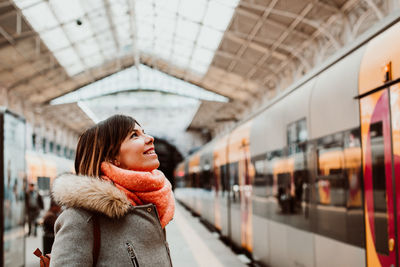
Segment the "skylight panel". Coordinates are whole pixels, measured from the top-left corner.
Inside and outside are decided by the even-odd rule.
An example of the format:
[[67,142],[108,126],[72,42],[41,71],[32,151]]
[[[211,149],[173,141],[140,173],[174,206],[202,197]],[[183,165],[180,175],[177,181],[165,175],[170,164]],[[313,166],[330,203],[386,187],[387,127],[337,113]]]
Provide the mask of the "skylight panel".
[[90,23],[89,23],[92,30],[94,34],[100,34],[104,32],[105,31],[109,31],[110,29],[110,25],[108,21],[107,16],[104,11],[104,14],[100,14],[95,16],[89,14]]
[[154,22],[156,34],[154,35],[156,36],[160,35],[158,34],[169,35],[170,38],[172,38],[175,30],[175,17],[173,16],[168,15],[164,14],[157,15]]
[[21,9],[27,8],[27,7],[35,5],[43,0],[14,0],[15,4]]
[[189,63],[189,57],[177,55],[173,55],[171,60],[173,64],[179,67],[186,68]]
[[103,63],[103,58],[99,53],[92,56],[85,57],[84,61],[87,66],[87,67],[92,68],[90,67],[95,67]]
[[82,23],[82,25],[77,25],[75,21],[65,24],[64,28],[69,37],[73,43],[84,40],[88,38],[93,35],[93,33],[91,27],[89,23]]
[[60,27],[58,27],[53,30],[48,31],[41,35],[42,40],[43,40],[51,51],[54,51],[63,48],[65,48],[70,45],[70,43],[66,37],[63,31]]
[[179,10],[179,14],[184,17],[189,19],[197,23],[201,21],[206,10],[207,2],[209,1],[205,0],[198,0],[196,1],[181,1],[180,3]]
[[218,31],[207,27],[203,27],[200,32],[199,37],[197,41],[197,44],[205,48],[212,49],[210,50],[215,50],[218,48],[220,41],[221,40],[223,36],[223,32]]
[[102,11],[104,10],[104,6],[103,1],[95,0],[83,0],[85,1],[80,1],[80,2],[84,8],[85,9],[88,11],[96,10],[100,10]]
[[70,47],[65,49],[54,53],[55,56],[62,66],[66,67],[80,61],[79,57],[77,55],[74,50]]
[[192,59],[193,60],[200,62],[207,63],[207,62],[211,62],[213,58],[214,54],[214,53],[207,49],[202,48],[198,47],[196,47],[193,54]]
[[117,2],[109,6],[111,9],[112,13],[116,18],[121,15],[125,15],[128,10],[128,6],[126,2],[127,1],[117,1]]
[[84,12],[80,3],[80,0],[67,0],[69,1],[61,0],[50,0],[49,2],[61,23],[64,23],[83,17],[84,13]]
[[[145,1],[141,0],[143,1],[136,1],[136,14],[140,16],[145,16],[143,17],[151,16],[153,17],[155,11],[153,7],[152,1],[144,0]],[[141,12],[138,12],[139,11]]]
[[[179,0],[168,1],[160,0],[136,0],[136,15],[138,31],[138,46],[141,52],[155,57],[168,58],[170,63],[184,68],[188,68],[188,64],[193,60],[197,62],[201,60],[201,68],[197,67],[194,71],[199,74],[200,69],[206,69],[204,66],[211,63],[214,54],[232,17],[234,10],[238,4],[238,0],[197,0],[193,1]],[[169,42],[167,35],[172,36],[172,42],[173,46],[171,51],[167,45],[165,49],[162,48],[162,42]],[[198,55],[191,55],[195,51],[194,46],[208,50],[202,51],[202,58]],[[168,53],[169,49],[172,53],[169,57]],[[148,40],[149,38],[155,41]]]
[[119,25],[116,29],[118,37],[119,42],[123,44],[126,44],[127,40],[130,40],[131,38],[131,27],[129,23],[124,23],[126,24]]
[[58,23],[47,3],[48,2],[43,2],[41,3],[33,6],[23,10],[24,15],[32,26],[37,32],[40,32],[46,29],[52,28],[58,26]]
[[138,84],[137,74],[138,75],[136,67],[132,67],[96,82],[83,87],[78,90],[65,95],[51,101],[51,104],[58,104],[76,102],[90,98],[99,97],[108,94],[130,90],[140,89],[143,90],[158,90],[158,91],[187,96],[193,98],[216,101],[227,102],[228,99],[217,94],[207,91],[202,88],[173,77],[159,71],[143,65],[139,65],[139,70],[141,84]]
[[[166,1],[163,0],[159,1],[155,1],[155,5],[157,10],[166,11],[164,12],[174,13],[178,12],[178,8],[179,4],[183,2],[182,0],[170,0]],[[140,0],[143,1],[149,1],[147,0]],[[190,2],[192,2],[191,0]]]
[[65,68],[68,74],[71,76],[75,75],[84,71],[85,69],[84,65],[81,65],[83,64],[79,62],[75,62],[74,64],[66,66]]
[[236,8],[236,7],[238,4],[240,0],[213,0],[221,4],[231,8]]
[[194,43],[188,41],[182,40],[175,40],[174,47],[174,54],[177,54],[186,57],[190,57],[191,55]]
[[208,6],[207,12],[206,15],[204,19],[204,24],[211,27],[215,28],[221,31],[225,31],[232,17],[234,10],[233,8],[230,8],[220,3],[215,1],[211,1]]
[[79,52],[80,56],[84,58],[84,57],[89,56],[94,54],[99,53],[99,48],[97,43],[93,38],[89,38],[77,44],[76,47]]
[[197,36],[199,29],[199,24],[197,24],[182,18],[180,18],[179,17],[176,31],[176,35],[183,39],[185,39],[194,42]]
[[202,74],[206,73],[208,69],[209,63],[205,64],[200,62],[192,61],[190,67],[194,72],[198,74]]

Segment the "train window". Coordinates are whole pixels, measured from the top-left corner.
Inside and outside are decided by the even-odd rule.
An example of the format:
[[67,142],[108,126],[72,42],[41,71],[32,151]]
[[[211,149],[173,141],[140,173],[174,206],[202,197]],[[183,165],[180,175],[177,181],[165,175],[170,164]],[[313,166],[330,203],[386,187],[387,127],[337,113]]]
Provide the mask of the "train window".
[[297,128],[298,142],[304,142],[306,141],[308,137],[308,133],[307,128],[306,119],[301,119],[303,120],[299,120],[297,124]]
[[34,132],[32,135],[32,147],[34,151],[36,148],[36,135]]
[[228,177],[226,169],[227,169],[227,165],[223,165],[221,166],[220,167],[220,179],[222,187],[222,191],[223,195],[226,191],[228,191],[229,186]]
[[287,127],[287,141],[288,145],[295,143],[303,142],[307,140],[308,137],[306,119],[304,118],[302,119],[297,121],[289,124]]
[[46,148],[47,146],[47,142],[46,138],[43,138],[42,141],[42,149],[45,154],[47,152]]
[[297,142],[297,136],[296,123],[292,123],[287,126],[287,141],[288,145],[293,143]]
[[261,197],[267,197],[269,192],[268,187],[269,182],[269,178],[266,171],[266,166],[267,162],[266,159],[266,155],[263,155],[252,159],[252,164],[254,165],[255,173],[253,181],[253,191],[254,195]]
[[371,124],[370,129],[371,142],[372,170],[373,195],[374,207],[375,240],[377,252],[388,255],[389,254],[388,243],[388,220],[386,200],[386,180],[384,154],[384,143],[382,121],[377,123]]
[[291,155],[291,154],[301,152],[300,144],[305,142],[308,138],[307,129],[306,119],[302,119],[288,125],[287,128],[287,138],[288,150],[288,154]]
[[238,163],[239,162],[237,162],[229,164],[229,179],[230,189],[232,189],[232,192],[231,197],[233,203],[240,201],[239,182]]
[[49,152],[52,153],[54,152],[54,144],[51,140],[49,143]]

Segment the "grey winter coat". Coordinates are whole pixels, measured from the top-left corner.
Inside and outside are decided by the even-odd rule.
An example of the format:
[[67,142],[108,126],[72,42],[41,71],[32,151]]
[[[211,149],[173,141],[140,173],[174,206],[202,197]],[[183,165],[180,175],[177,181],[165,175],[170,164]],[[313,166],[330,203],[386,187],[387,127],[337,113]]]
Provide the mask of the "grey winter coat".
[[55,226],[55,239],[51,254],[51,266],[93,266],[93,223],[92,218],[94,214],[98,214],[100,224],[101,242],[97,266],[116,266],[137,267],[172,266],[167,242],[154,205],[150,204],[139,206],[132,206],[125,194],[109,182],[84,176],[78,176],[70,174],[62,176],[56,179],[53,185],[52,193],[55,200],[66,208],[57,219]]

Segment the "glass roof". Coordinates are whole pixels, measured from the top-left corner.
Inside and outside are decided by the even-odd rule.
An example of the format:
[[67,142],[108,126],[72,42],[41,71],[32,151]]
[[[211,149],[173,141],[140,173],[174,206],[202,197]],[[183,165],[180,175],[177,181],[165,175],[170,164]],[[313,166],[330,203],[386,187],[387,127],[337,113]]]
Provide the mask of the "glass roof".
[[14,0],[34,29],[40,34],[41,38],[70,76],[77,74],[93,67],[99,66],[108,61],[134,53],[147,54],[153,57],[162,59],[180,68],[189,70],[199,75],[204,75],[207,71],[224,33],[232,17],[239,0],[141,0],[112,0],[106,1],[90,0]]
[[197,99],[222,102],[228,102],[228,98],[222,96],[211,92],[195,85],[176,78],[162,72],[140,64],[138,68],[132,67],[109,76],[101,80],[97,81],[65,95],[57,98],[51,101],[50,104],[61,104],[81,101],[83,100],[96,98],[107,95],[120,93],[120,92],[143,91],[155,91],[178,95]]

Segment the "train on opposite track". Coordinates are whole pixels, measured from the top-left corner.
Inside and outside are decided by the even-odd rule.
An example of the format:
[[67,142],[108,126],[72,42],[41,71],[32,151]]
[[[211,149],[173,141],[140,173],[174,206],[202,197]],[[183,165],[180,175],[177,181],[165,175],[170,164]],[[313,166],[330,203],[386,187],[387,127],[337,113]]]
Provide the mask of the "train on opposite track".
[[229,239],[234,245],[248,251],[257,262],[273,267],[298,266],[306,267],[351,266],[390,267],[400,265],[400,248],[398,244],[400,236],[400,187],[400,22],[393,21],[376,30],[329,62],[294,85],[267,107],[241,123],[229,133],[216,138],[178,165],[175,171],[176,198],[217,229],[223,237]]

